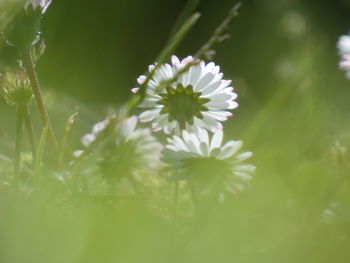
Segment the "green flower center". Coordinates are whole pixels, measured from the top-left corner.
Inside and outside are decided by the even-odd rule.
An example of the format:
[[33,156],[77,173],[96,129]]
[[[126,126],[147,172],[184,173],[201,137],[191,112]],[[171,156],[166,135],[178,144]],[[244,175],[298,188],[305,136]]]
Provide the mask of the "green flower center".
[[229,161],[217,159],[213,157],[203,157],[199,158],[197,157],[195,158],[189,158],[185,160],[184,165],[188,170],[190,175],[192,175],[195,179],[197,181],[207,184],[213,183],[218,180],[222,180],[226,176],[231,174],[231,165]]
[[202,93],[194,91],[192,86],[190,84],[186,87],[179,83],[176,87],[167,86],[166,92],[159,94],[162,98],[156,103],[163,105],[163,107],[160,113],[162,114],[169,113],[169,121],[175,120],[180,124],[180,128],[184,129],[186,123],[192,125],[195,117],[202,119],[203,117],[201,111],[205,111],[209,109],[203,105],[210,100],[209,99],[201,97]]

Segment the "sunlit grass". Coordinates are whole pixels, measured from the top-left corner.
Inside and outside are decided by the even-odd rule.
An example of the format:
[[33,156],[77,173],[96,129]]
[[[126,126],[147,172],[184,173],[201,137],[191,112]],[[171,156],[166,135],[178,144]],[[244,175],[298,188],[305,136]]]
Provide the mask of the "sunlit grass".
[[[0,147],[0,263],[36,262],[266,262],[345,262],[349,256],[350,221],[349,160],[347,149],[350,144],[349,106],[350,85],[337,67],[337,55],[336,44],[323,41],[326,37],[312,27],[313,23],[305,15],[289,9],[281,20],[279,36],[304,43],[283,48],[279,42],[273,44],[284,52],[266,62],[270,69],[260,69],[270,74],[257,93],[252,86],[257,82],[242,75],[232,80],[239,97],[240,106],[234,113],[232,120],[224,122],[225,142],[242,139],[244,143],[242,150],[255,152],[250,162],[258,168],[246,189],[233,195],[225,193],[225,198],[219,201],[210,195],[197,195],[193,190],[192,180],[180,173],[176,165],[171,169],[159,160],[142,165],[136,164],[134,141],[123,138],[120,126],[127,117],[143,112],[138,105],[147,95],[147,85],[157,73],[157,67],[149,72],[139,91],[125,100],[123,106],[113,105],[102,110],[94,105],[88,105],[61,92],[49,90],[45,84],[41,86],[46,107],[57,135],[57,150],[48,139],[48,129],[44,128],[34,100],[30,104],[31,121],[34,127],[36,149],[35,154],[25,128],[22,143],[16,144],[15,128],[16,118],[15,107],[3,106]],[[189,1],[170,35],[170,41],[156,59],[159,64],[168,63],[185,36],[189,39],[199,18],[198,14],[191,16],[199,1]],[[199,49],[200,59],[211,59],[213,45],[226,39],[224,32],[230,32],[224,22],[223,31],[217,30],[204,48]],[[259,47],[255,53],[247,54],[242,66],[250,64],[254,75],[265,63],[255,63],[266,58],[264,47]],[[215,168],[202,165],[194,168],[207,176],[218,176],[226,167]],[[187,68],[161,85],[169,85],[185,72],[199,64],[195,59]],[[16,145],[20,148],[20,172],[15,173],[14,156]],[[99,132],[94,131],[93,124],[107,117],[108,121]],[[153,134],[164,147],[168,135],[158,132]],[[234,69],[224,66],[225,77],[237,74]],[[225,47],[221,56],[234,57],[235,53]],[[0,12],[10,10],[5,1],[0,3]],[[93,135],[86,144],[81,138],[84,134]],[[150,124],[139,124],[138,129],[148,129]],[[85,153],[74,156],[74,151],[80,149]],[[240,36],[235,35],[234,42],[240,42]],[[229,24],[232,12],[230,17],[221,19]],[[214,180],[206,180],[210,188]],[[177,176],[186,180],[173,181]],[[43,76],[36,70],[40,81]],[[6,64],[0,57],[0,65]],[[154,155],[161,149],[153,149]],[[76,87],[83,91],[85,87]]]

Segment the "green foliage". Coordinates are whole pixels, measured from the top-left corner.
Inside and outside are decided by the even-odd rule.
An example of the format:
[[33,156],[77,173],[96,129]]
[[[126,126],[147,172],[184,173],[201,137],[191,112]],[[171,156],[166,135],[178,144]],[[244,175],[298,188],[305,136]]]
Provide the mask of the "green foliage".
[[[129,85],[123,78],[129,61],[133,61],[133,71],[140,71],[133,55],[135,51],[117,47],[108,48],[105,54],[111,60],[113,50],[120,52],[120,68],[108,71],[111,65],[103,66],[101,53],[106,44],[98,49],[90,43],[106,41],[99,37],[90,36],[84,39],[92,64],[86,65],[84,46],[75,47],[73,41],[79,41],[79,30],[66,28],[63,34],[54,18],[74,25],[71,17],[62,19],[62,13],[52,13],[52,20],[48,21],[49,52],[38,61],[44,50],[44,44],[31,47],[40,77],[43,81],[43,98],[58,136],[58,153],[46,140],[48,128],[42,128],[34,103],[30,104],[34,135],[40,139],[37,143],[28,136],[23,137],[18,186],[14,177],[14,136],[15,114],[2,100],[1,108],[0,145],[0,263],[27,263],[162,262],[200,263],[225,262],[305,262],[310,263],[347,262],[350,255],[350,191],[349,157],[350,137],[349,112],[349,85],[336,65],[335,37],[344,32],[340,28],[340,18],[335,19],[338,23],[325,18],[321,2],[318,10],[307,1],[253,1],[244,5],[238,21],[232,32],[226,27],[236,15],[237,7],[232,9],[228,18],[205,20],[204,26],[197,24],[201,36],[210,29],[208,25],[223,19],[222,25],[197,54],[208,58],[214,45],[224,40],[227,31],[236,38],[219,48],[218,60],[232,78],[240,100],[233,121],[226,123],[228,138],[243,138],[247,149],[252,149],[257,170],[249,188],[235,195],[225,195],[222,201],[201,193],[202,185],[219,184],[218,177],[225,175],[230,168],[209,157],[205,166],[195,160],[190,164],[199,179],[194,188],[185,181],[169,182],[171,173],[160,165],[154,170],[137,169],[130,173],[138,158],[133,155],[136,146],[131,143],[115,144],[115,127],[125,116],[127,111],[137,111],[136,105],[142,100],[142,95],[136,94],[128,101],[127,110],[115,111],[116,103],[101,114],[103,106],[74,99],[70,94],[76,92],[85,95],[91,82],[97,83],[93,96],[96,101],[103,101],[104,79],[115,73],[107,95],[114,100],[116,95],[125,103],[126,97],[121,88]],[[191,0],[178,21],[189,20],[181,27],[179,22],[174,28],[171,40],[158,57],[159,64],[166,62],[175,49],[184,52],[180,44],[186,35],[189,42],[183,42],[186,52],[199,41],[188,33],[197,22],[199,14],[190,17],[200,2]],[[15,26],[10,26],[12,33],[4,34],[10,42],[21,48],[31,45],[38,34],[38,15],[27,17],[22,14]],[[91,130],[90,125],[107,114],[110,122],[84,150],[83,154],[75,158],[72,153],[81,146],[79,142],[81,135]],[[71,12],[81,20],[96,8],[102,8],[100,4],[82,7],[78,2],[80,13]],[[145,48],[163,41],[164,37],[153,41],[141,37],[137,44]],[[5,87],[7,95],[16,90],[21,76],[12,75],[12,85]],[[203,5],[215,13],[213,7],[226,9],[222,3],[202,1]],[[66,11],[75,3],[61,1],[56,7]],[[179,91],[196,99],[196,92],[183,86]],[[72,93],[62,95],[66,85],[76,88]],[[196,61],[164,86],[173,82],[198,61]],[[128,36],[118,34],[123,44],[129,44]],[[17,93],[5,99],[17,104]],[[73,51],[60,47],[67,40]],[[151,58],[142,50],[144,57],[138,58],[143,62]],[[11,9],[0,1],[0,11]],[[148,20],[147,12],[142,10],[142,20]],[[64,53],[77,55],[68,61]],[[26,81],[28,101],[32,93]],[[331,24],[325,29],[319,19]],[[114,34],[114,28],[107,26],[108,34]],[[184,106],[174,102],[175,111]],[[333,10],[326,4],[327,12],[342,12]],[[139,1],[143,8],[152,4]],[[164,103],[169,103],[170,97],[163,96]],[[164,11],[156,10],[154,14],[161,16]],[[64,57],[64,68],[60,63],[60,56]],[[94,75],[86,71],[92,65]],[[48,83],[54,87],[56,91],[48,90]],[[128,30],[132,27],[124,22],[123,26]],[[165,135],[160,135],[159,139],[165,142]],[[203,12],[203,19],[210,14]],[[105,75],[98,74],[107,69]]]

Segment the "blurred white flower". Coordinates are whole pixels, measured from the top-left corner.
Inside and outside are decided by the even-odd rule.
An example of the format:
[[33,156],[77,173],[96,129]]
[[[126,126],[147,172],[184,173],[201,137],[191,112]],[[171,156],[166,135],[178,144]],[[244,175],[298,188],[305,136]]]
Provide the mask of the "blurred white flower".
[[26,0],[25,6],[26,10],[29,6],[30,5],[32,5],[33,9],[34,10],[39,7],[40,7],[42,11],[41,13],[44,14],[49,6],[51,4],[52,0]]
[[342,35],[339,39],[337,45],[338,51],[341,58],[339,65],[340,69],[343,69],[341,70],[345,71],[346,77],[350,79],[350,35]]
[[[102,131],[106,128],[109,123],[111,119],[112,118],[108,118],[102,121],[95,123],[92,129],[92,132],[85,135],[81,138],[81,141],[84,146],[87,147],[94,141],[101,132]],[[114,118],[114,116],[111,117]]]
[[[180,61],[176,56],[172,56],[172,64],[162,64],[154,73],[146,88],[146,98],[140,106],[147,109],[140,116],[141,122],[148,122],[152,121],[152,126],[154,130],[164,130],[165,133],[169,134],[174,131],[178,134],[183,130],[195,131],[201,127],[214,131],[222,128],[221,122],[226,120],[233,114],[227,110],[236,108],[239,105],[234,101],[237,96],[230,85],[231,81],[222,79],[223,75],[220,71],[220,67],[215,65],[213,62],[206,64],[202,61],[192,66],[185,73],[179,74],[177,73],[190,62],[194,62],[195,59],[190,56]],[[146,76],[140,76],[137,81],[140,85],[145,82]],[[154,64],[149,67],[150,73],[154,68]],[[177,78],[172,82],[170,81],[178,74]],[[138,91],[135,88],[133,92]]]
[[340,54],[342,55],[346,54],[350,55],[350,36],[348,35],[341,35],[339,39],[337,44],[337,48],[338,48]]
[[291,37],[300,37],[304,36],[307,31],[307,22],[304,15],[300,12],[296,10],[289,10],[283,15],[282,20],[282,25],[284,29],[288,34]]
[[188,132],[184,130],[181,137],[175,135],[170,139],[168,139],[168,144],[162,152],[163,156],[162,161],[169,165],[168,169],[176,171],[174,179],[178,180],[182,179],[198,185],[204,191],[208,192],[210,188],[223,189],[231,193],[235,193],[244,189],[252,178],[251,174],[255,172],[255,166],[250,164],[243,164],[244,161],[252,156],[251,152],[238,153],[243,144],[242,141],[230,141],[222,146],[223,134],[223,130],[217,130],[210,140],[207,130],[199,129],[198,134]]
[[[135,171],[141,169],[145,170],[152,167],[156,164],[160,157],[161,145],[157,142],[156,138],[152,136],[150,128],[136,128],[138,121],[137,116],[133,116],[117,122],[116,126],[101,139],[101,145],[96,145],[93,156],[99,163],[103,170],[104,176],[119,178],[125,176],[135,175]],[[92,132],[83,136],[81,140],[83,145],[86,147],[90,146],[98,137],[110,124],[116,117],[112,116],[95,124],[92,129]],[[80,156],[84,151],[79,150],[74,153],[76,157]]]

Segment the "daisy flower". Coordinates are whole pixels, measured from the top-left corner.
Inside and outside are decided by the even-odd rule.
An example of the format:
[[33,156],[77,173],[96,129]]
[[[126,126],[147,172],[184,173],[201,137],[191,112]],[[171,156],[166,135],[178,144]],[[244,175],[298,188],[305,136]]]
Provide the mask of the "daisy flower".
[[174,136],[168,139],[168,144],[162,152],[162,161],[169,165],[168,170],[174,170],[173,180],[178,180],[182,179],[188,181],[192,184],[202,189],[203,192],[210,192],[212,188],[223,189],[231,193],[235,193],[244,189],[252,177],[251,175],[255,170],[255,166],[250,164],[244,164],[243,162],[252,156],[251,152],[238,153],[242,145],[242,141],[230,141],[222,146],[223,134],[222,130],[216,131],[210,140],[207,130],[200,129],[198,133],[190,133],[186,130],[182,131],[182,136]]
[[[108,135],[102,139],[100,144],[96,146],[96,150],[92,154],[94,158],[99,163],[105,177],[111,177],[110,179],[130,176],[136,176],[138,170],[150,168],[157,162],[161,148],[161,146],[151,134],[151,130],[147,128],[136,128],[139,119],[135,116],[132,116],[117,123],[114,130]],[[95,124],[92,129],[92,132],[83,136],[81,140],[83,145],[87,147],[93,142],[94,142],[101,132],[105,130],[114,118],[115,117],[108,118]],[[78,156],[84,151],[77,151],[74,155]]]
[[[198,61],[198,63],[193,65],[184,73],[179,73],[187,64],[195,62],[194,58],[190,56],[180,61],[176,56],[172,56],[172,63],[160,65],[155,71],[146,88],[146,96],[143,102],[140,106],[146,109],[140,116],[141,122],[148,122],[152,121],[152,126],[154,130],[164,130],[168,135],[174,131],[179,135],[183,129],[192,131],[196,131],[198,127],[206,128],[211,131],[223,128],[221,122],[226,120],[233,114],[227,110],[235,109],[238,105],[234,100],[238,97],[231,86],[230,88],[231,81],[224,79],[219,67],[212,62],[206,64],[202,61]],[[140,76],[137,81],[141,86],[145,81],[147,76]],[[151,65],[148,70],[152,72],[155,66]],[[137,91],[137,88],[132,91]]]
[[350,79],[350,36],[348,35],[342,35],[339,39],[337,45],[338,51],[341,57],[341,60],[339,64],[340,68],[346,72],[346,76]]

